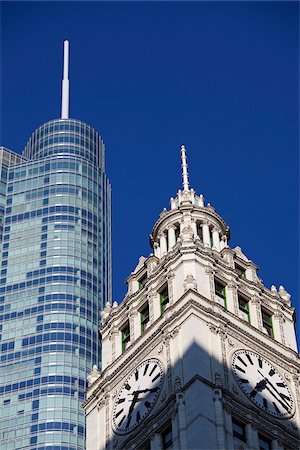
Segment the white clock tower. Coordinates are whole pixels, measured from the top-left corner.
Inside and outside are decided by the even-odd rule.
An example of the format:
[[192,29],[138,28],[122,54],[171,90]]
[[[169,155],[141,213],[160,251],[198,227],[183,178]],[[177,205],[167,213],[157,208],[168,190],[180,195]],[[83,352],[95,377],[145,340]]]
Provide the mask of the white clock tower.
[[257,275],[257,266],[244,255],[240,247],[231,249],[228,245],[230,236],[229,229],[211,205],[204,203],[204,198],[189,187],[185,147],[181,146],[183,188],[171,202],[170,211],[163,210],[152,231],[151,242],[154,252],[147,258],[141,257],[137,266],[128,279],[128,293],[121,304],[107,304],[102,314],[102,374],[95,366],[89,378],[89,387],[84,405],[87,419],[87,450],[124,449],[152,450],[169,449],[209,450],[220,449],[268,449],[287,450],[298,449],[300,420],[299,366],[290,296],[282,286],[267,288]]

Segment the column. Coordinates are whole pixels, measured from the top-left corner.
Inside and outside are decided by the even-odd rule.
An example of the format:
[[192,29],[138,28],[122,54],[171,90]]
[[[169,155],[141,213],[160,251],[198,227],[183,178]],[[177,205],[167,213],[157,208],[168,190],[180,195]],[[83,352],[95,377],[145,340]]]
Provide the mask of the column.
[[195,220],[193,219],[191,219],[191,226],[193,230],[194,234],[195,239],[197,236],[198,238],[197,233],[197,225]]
[[169,246],[168,250],[171,250],[174,246],[176,243],[175,232],[175,228],[172,224],[168,229],[168,240]]
[[151,298],[149,298],[149,306],[150,320],[154,321],[153,322],[160,317],[161,313],[160,308],[160,300],[159,295],[156,291],[151,294]]
[[150,440],[150,446],[151,450],[161,450],[162,446],[161,437],[159,434],[155,433],[154,433]]
[[156,241],[154,244],[154,255],[159,258],[160,258],[160,248],[158,243]]
[[283,344],[285,344],[285,340],[283,322],[283,315],[281,311],[275,311],[272,317],[272,323],[273,327],[274,339],[275,339]]
[[218,230],[215,227],[212,232],[213,246],[212,248],[217,251],[219,252],[220,250],[220,239]]
[[167,243],[166,236],[162,233],[159,238],[160,242],[161,255],[160,255],[161,257],[165,255],[167,252]]
[[238,308],[236,294],[236,284],[232,281],[228,283],[226,287],[226,296],[227,310],[237,315],[238,315]]
[[223,409],[221,393],[221,389],[216,389],[214,393],[214,397],[213,397],[215,413],[216,423],[216,429],[217,433],[216,433],[218,449],[223,450],[225,447],[225,441],[224,426]]
[[202,226],[203,234],[203,242],[205,247],[209,247],[210,249],[210,235],[209,226],[207,222],[203,222]]
[[224,411],[225,426],[227,441],[227,448],[229,449],[233,449],[234,447],[234,443],[232,431],[232,422],[231,415],[230,411],[227,411],[225,406]]
[[[179,444],[180,444],[179,448],[182,449],[187,449],[187,438],[186,425],[185,408],[185,404],[183,394],[179,393],[178,395],[177,393],[177,410],[178,424]],[[172,435],[173,433],[173,426],[172,428]]]
[[253,326],[259,329],[261,329],[260,324],[261,323],[260,316],[261,315],[260,308],[261,302],[258,296],[257,295],[253,295],[255,296],[252,296],[250,302],[249,301],[250,315],[250,321]]
[[256,446],[257,440],[257,434],[255,430],[253,429],[252,425],[248,423],[247,425],[246,423],[246,438],[249,450],[255,450],[260,447],[258,447]]
[[224,250],[222,249],[225,248],[227,244],[227,240],[225,235],[222,235],[220,242],[220,251]]

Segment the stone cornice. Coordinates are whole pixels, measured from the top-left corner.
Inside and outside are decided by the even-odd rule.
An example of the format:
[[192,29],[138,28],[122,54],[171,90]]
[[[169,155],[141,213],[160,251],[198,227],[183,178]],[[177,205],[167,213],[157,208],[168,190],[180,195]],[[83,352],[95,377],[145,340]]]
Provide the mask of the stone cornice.
[[[289,364],[297,371],[298,367],[299,354],[277,341],[271,339],[272,347],[266,343],[267,336],[264,333],[251,325],[237,318],[237,316],[227,310],[220,312],[217,310],[222,308],[214,302],[206,298],[194,290],[188,289],[179,300],[169,307],[166,314],[160,317],[152,324],[147,329],[144,334],[136,339],[128,350],[129,351],[133,349],[130,353],[126,352],[119,356],[101,375],[101,379],[94,382],[100,384],[95,388],[93,384],[88,390],[94,389],[90,398],[85,402],[86,406],[105,386],[118,377],[124,368],[128,366],[132,360],[138,361],[143,359],[149,351],[150,343],[153,348],[161,341],[161,333],[165,333],[169,328],[172,323],[177,323],[183,315],[191,306],[204,313],[203,317],[208,323],[217,322],[228,330],[234,330],[233,337],[246,345],[253,346],[254,341],[257,345],[257,350],[268,352],[269,359],[277,361],[283,361]],[[282,358],[282,350],[289,352],[291,356]],[[204,301],[210,306],[205,306],[199,303],[196,298]],[[157,328],[157,325],[161,320],[162,326]],[[186,298],[191,295],[194,297],[186,301]],[[228,316],[224,318],[224,313]],[[243,323],[243,327],[239,326]],[[248,332],[245,328],[249,328]],[[278,347],[278,350],[273,347]],[[144,338],[148,335],[147,339]],[[155,331],[151,334],[154,329]]]

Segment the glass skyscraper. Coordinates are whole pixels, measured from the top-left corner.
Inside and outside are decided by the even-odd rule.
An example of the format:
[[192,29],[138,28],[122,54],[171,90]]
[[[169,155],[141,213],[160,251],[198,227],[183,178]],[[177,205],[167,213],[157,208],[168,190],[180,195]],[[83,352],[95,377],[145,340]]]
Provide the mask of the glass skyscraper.
[[0,306],[1,364],[0,369],[1,425],[0,450],[83,450],[85,438],[84,410],[80,407],[84,397],[87,376],[93,365],[100,365],[100,348],[98,330],[100,313],[107,301],[111,301],[111,188],[105,172],[104,144],[99,134],[90,126],[80,121],[62,117],[44,124],[33,133],[21,156],[2,147],[0,151],[1,162],[0,205],[0,232],[2,240],[0,291]]

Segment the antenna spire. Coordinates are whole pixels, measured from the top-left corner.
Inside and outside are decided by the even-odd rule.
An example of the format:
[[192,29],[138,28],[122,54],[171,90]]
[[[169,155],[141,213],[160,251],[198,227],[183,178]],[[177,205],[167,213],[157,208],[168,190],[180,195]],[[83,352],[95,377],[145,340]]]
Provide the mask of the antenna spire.
[[181,152],[182,170],[183,190],[185,191],[189,191],[188,171],[188,169],[186,155],[186,149],[184,145],[182,145],[181,148]]
[[62,91],[62,97],[61,118],[64,119],[68,119],[69,117],[69,41],[65,39],[64,44],[64,51],[63,70]]

